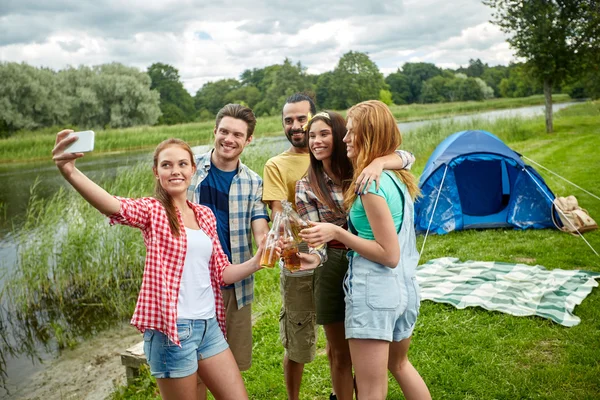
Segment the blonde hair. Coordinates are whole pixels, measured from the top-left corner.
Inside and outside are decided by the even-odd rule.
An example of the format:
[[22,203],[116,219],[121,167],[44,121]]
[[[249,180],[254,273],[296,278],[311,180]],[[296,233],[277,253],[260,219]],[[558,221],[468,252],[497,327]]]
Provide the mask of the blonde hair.
[[[166,212],[172,234],[176,237],[180,237],[180,226],[175,207],[172,200],[172,196],[163,188],[158,180],[156,180],[154,193],[154,197],[162,204]],[[153,168],[156,172],[160,153],[167,148],[174,146],[177,146],[185,150],[190,156],[191,165],[195,168],[195,162],[193,152],[189,145],[185,141],[174,138],[173,138],[162,141],[155,149],[153,157]]]
[[[361,171],[377,158],[392,154],[402,144],[402,137],[396,122],[389,108],[382,101],[370,100],[360,103],[350,108],[347,113],[347,118],[352,119],[353,145],[357,155],[353,160],[354,172],[352,182],[356,181]],[[405,183],[411,197],[416,198],[420,192],[415,177],[407,170],[394,171],[401,181]],[[344,206],[348,211],[357,197],[352,185],[344,194]]]

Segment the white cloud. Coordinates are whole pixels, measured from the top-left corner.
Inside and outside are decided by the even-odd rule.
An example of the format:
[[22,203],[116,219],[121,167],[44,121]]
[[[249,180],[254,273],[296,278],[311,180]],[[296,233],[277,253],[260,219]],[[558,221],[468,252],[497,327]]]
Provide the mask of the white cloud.
[[289,2],[282,0],[224,0],[217,2],[202,0],[99,0],[92,3],[72,0],[37,1],[32,0],[4,0],[0,8],[0,60],[21,62],[58,69],[71,65],[93,65],[111,62],[118,62],[145,69],[154,62],[168,63],[178,69],[186,88],[193,93],[206,82],[224,78],[237,78],[245,70],[280,63],[287,57],[306,66],[309,73],[321,73],[333,69],[342,55],[349,50],[367,52],[384,74],[396,71],[403,63],[416,61],[433,62],[439,66],[455,68],[477,58],[491,65],[506,64],[515,58],[502,33],[489,22],[491,11],[478,0],[391,0],[386,2],[313,0],[302,2]]

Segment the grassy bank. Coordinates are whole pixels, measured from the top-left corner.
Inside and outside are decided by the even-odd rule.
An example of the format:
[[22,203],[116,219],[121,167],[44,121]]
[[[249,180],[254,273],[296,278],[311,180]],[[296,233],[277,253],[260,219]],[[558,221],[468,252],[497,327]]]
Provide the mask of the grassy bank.
[[[160,141],[172,137],[178,137],[193,145],[209,144],[212,140],[213,122],[203,122],[177,125],[172,126],[138,127],[123,129],[109,129],[96,132],[95,154],[114,152],[136,149],[153,149]],[[532,96],[527,98],[505,99],[495,99],[479,102],[472,101],[466,102],[431,104],[415,104],[391,107],[393,114],[399,122],[420,120],[462,114],[467,114],[481,111],[539,105],[544,103],[543,96]],[[54,143],[56,131],[60,128],[53,128],[32,132],[21,132],[12,137],[0,140],[0,163],[12,161],[28,161],[46,159]],[[255,135],[260,137],[280,135],[282,131],[279,115],[272,117],[262,117],[258,119]],[[554,102],[560,102],[570,101],[569,95],[555,95]]]
[[[461,310],[428,301],[423,302],[410,353],[411,360],[428,384],[434,399],[518,399],[522,398],[573,399],[596,398],[600,392],[600,290],[596,289],[574,312],[583,320],[577,327],[566,328],[537,317],[516,317],[477,308]],[[73,324],[82,324],[106,314],[116,319],[129,317],[139,284],[144,253],[141,235],[132,228],[108,227],[105,219],[70,192],[62,192],[46,204],[31,203],[27,226],[22,231],[19,255],[20,267],[8,286],[20,309],[30,312],[41,311],[43,306],[55,306],[51,314],[59,317],[54,330],[74,340],[83,332],[69,330]],[[419,175],[433,149],[443,138],[459,130],[474,128],[485,129],[501,137],[512,148],[568,178],[595,194],[600,194],[600,182],[597,174],[600,156],[594,149],[600,148],[600,102],[578,105],[559,112],[555,119],[555,135],[545,134],[543,118],[528,119],[512,118],[491,122],[477,120],[461,124],[450,122],[430,124],[414,131],[406,139],[402,147],[414,151],[418,159],[414,172]],[[600,272],[600,261],[581,239],[552,230],[530,231],[486,230],[459,232],[429,238],[421,261],[444,256],[458,257],[463,260],[490,260],[543,265],[548,268],[582,269]],[[242,375],[252,399],[285,399],[285,390],[281,363],[283,352],[278,337],[279,294],[277,270],[264,270],[257,273],[254,337],[253,367]],[[324,339],[321,333],[316,361],[306,366],[301,399],[323,399],[329,394],[330,386]],[[138,168],[105,184],[113,194],[139,196],[150,193],[152,177],[148,168]],[[538,169],[556,195],[574,194],[596,220],[600,220],[600,202]],[[155,396],[156,386],[146,372],[135,386],[117,388],[114,399],[147,399]],[[260,172],[268,155],[264,149],[254,149],[243,157],[251,168]],[[600,231],[586,233],[586,239],[600,251]],[[396,382],[391,379],[389,399],[403,399]],[[419,250],[424,237],[418,237]]]

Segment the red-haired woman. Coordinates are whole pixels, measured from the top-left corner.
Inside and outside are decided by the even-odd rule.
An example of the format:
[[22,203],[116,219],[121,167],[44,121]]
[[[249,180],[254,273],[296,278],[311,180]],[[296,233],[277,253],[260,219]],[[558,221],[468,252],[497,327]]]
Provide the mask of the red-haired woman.
[[[328,222],[345,228],[347,215],[343,205],[344,191],[350,190],[354,168],[346,153],[346,146],[343,140],[346,130],[346,122],[342,116],[335,112],[325,111],[315,115],[310,121],[306,129],[309,137],[310,165],[306,176],[296,183],[296,204],[299,214],[314,222]],[[353,399],[353,388],[352,365],[344,328],[345,312],[343,281],[348,268],[347,249],[344,244],[336,240],[331,240],[320,252],[324,265],[315,270],[315,297],[317,313],[317,323],[323,325],[326,334],[332,382],[338,400]],[[409,152],[399,151],[373,160],[355,179],[358,184],[351,188],[360,193],[373,180],[377,184],[384,168],[393,169],[400,169],[411,165],[414,159]],[[317,262],[316,256],[300,255],[308,264],[312,256],[314,266]]]
[[[431,399],[426,384],[406,357],[419,309],[419,290],[415,275],[418,258],[413,221],[413,200],[419,191],[414,176],[407,170],[394,171],[385,171],[381,176],[379,188],[373,184],[359,196],[352,188],[345,190],[343,203],[348,215],[349,231],[336,224],[320,223],[302,231],[302,237],[312,246],[333,241],[341,242],[350,249],[348,271],[344,282],[345,298],[345,336],[349,341],[350,352],[361,399],[385,399],[387,394],[387,370],[390,370],[400,385],[407,399]],[[354,168],[353,178],[358,180],[359,172],[376,159],[393,153],[401,145],[401,136],[395,120],[387,106],[380,101],[366,101],[349,108],[347,115],[347,133],[344,139],[348,156]]]

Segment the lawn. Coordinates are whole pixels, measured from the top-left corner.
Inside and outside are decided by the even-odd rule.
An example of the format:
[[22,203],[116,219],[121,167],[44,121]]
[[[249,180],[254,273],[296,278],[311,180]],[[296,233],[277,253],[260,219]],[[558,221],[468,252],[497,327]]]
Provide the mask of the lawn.
[[[477,308],[458,310],[448,305],[424,301],[414,335],[409,357],[428,385],[434,399],[591,399],[600,398],[600,289],[595,289],[575,311],[582,321],[578,326],[567,328],[538,317],[517,317]],[[600,156],[596,149],[600,149],[600,102],[576,105],[558,113],[555,119],[555,134],[544,134],[543,118],[530,120],[512,119],[493,122],[479,121],[458,125],[451,122],[422,128],[406,138],[403,148],[414,150],[418,158],[414,171],[419,176],[429,155],[437,143],[453,132],[479,126],[501,137],[511,148],[556,172],[596,195],[600,195]],[[581,239],[553,230],[520,231],[506,230],[459,231],[428,238],[421,262],[440,257],[450,256],[465,260],[501,261],[543,265],[547,268],[578,269],[600,272],[600,260]],[[251,399],[286,399],[282,365],[283,350],[278,339],[278,319],[280,303],[278,271],[264,270],[257,274],[254,335],[253,367],[243,375]],[[321,330],[316,361],[306,366],[301,394],[301,399],[326,399],[330,391],[329,373],[325,350],[324,336]],[[595,219],[600,222],[600,202],[543,170],[537,169],[557,196],[574,194]],[[146,371],[135,385],[118,388],[113,395],[114,399],[151,397],[156,389]],[[391,376],[388,399],[403,399],[400,389]],[[600,252],[600,231],[586,233],[586,239]],[[259,172],[262,159],[246,160]],[[419,250],[424,239],[421,235],[418,240]]]

